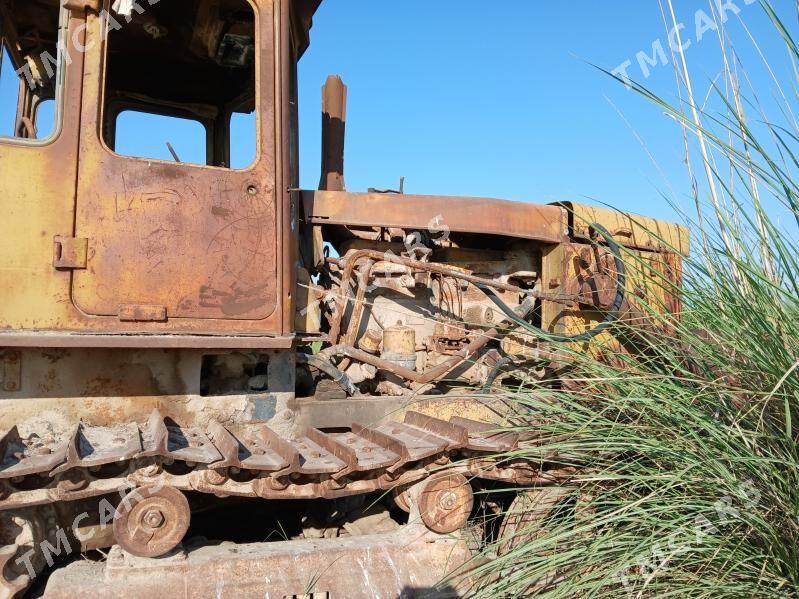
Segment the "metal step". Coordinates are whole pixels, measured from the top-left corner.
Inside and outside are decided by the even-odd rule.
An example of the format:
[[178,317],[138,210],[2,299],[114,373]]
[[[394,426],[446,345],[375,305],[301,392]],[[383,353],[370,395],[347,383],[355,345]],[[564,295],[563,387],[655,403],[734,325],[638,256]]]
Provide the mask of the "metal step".
[[142,447],[139,428],[134,424],[116,427],[89,427],[81,423],[76,428],[69,440],[66,455],[66,462],[51,471],[51,477],[76,468],[92,468],[127,461],[141,453]]
[[68,442],[64,440],[60,442],[34,435],[24,440],[20,435],[16,426],[0,437],[0,480],[16,478],[44,472],[48,473],[66,461],[66,457]]
[[261,433],[260,426],[240,427],[227,428],[217,423],[212,423],[209,429],[209,437],[223,457],[222,461],[213,464],[213,468],[218,469],[230,467],[247,470],[274,472],[286,469],[289,465],[288,461],[271,448]]

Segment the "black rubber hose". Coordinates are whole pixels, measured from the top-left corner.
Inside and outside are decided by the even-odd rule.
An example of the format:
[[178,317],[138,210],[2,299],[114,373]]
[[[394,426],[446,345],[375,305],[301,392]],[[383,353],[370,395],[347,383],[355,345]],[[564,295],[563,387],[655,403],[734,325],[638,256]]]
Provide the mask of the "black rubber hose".
[[487,378],[483,388],[483,393],[489,393],[494,383],[499,376],[502,370],[512,363],[512,358],[508,357],[503,357],[495,364]]
[[614,257],[615,266],[617,275],[616,292],[615,301],[602,322],[589,331],[574,335],[553,334],[533,325],[518,317],[510,307],[490,288],[481,288],[498,308],[514,323],[537,336],[552,342],[580,342],[589,340],[597,336],[618,320],[621,308],[625,298],[626,288],[626,271],[621,248],[615,241],[610,233],[601,225],[595,223],[590,226],[604,237]]
[[313,367],[331,377],[331,379],[344,389],[348,396],[352,396],[357,393],[357,389],[348,375],[337,368],[330,362],[319,356],[315,355],[298,353],[296,356],[296,361],[301,364],[305,364]]

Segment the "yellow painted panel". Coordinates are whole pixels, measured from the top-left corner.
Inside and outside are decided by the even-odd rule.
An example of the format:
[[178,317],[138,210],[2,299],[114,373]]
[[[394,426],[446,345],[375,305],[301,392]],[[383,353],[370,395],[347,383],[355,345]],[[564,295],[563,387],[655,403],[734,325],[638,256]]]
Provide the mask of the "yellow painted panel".
[[597,223],[602,225],[613,235],[615,240],[626,247],[644,250],[674,252],[688,256],[690,251],[690,235],[686,227],[664,221],[598,207],[567,202],[562,204],[570,212],[569,219],[573,237],[580,240],[590,240],[590,224]]

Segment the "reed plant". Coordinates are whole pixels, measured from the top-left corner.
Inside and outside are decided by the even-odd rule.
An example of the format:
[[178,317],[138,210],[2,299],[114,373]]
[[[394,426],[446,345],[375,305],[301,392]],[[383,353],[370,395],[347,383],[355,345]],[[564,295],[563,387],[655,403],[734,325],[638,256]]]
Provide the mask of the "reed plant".
[[[696,98],[687,55],[675,51],[678,99],[667,100],[640,83],[621,81],[680,125],[696,211],[685,219],[693,234],[693,253],[685,260],[680,290],[682,308],[678,314],[665,312],[657,301],[638,300],[651,325],[644,331],[634,323],[618,322],[614,332],[634,349],[614,355],[614,360],[598,359],[566,344],[561,350],[570,354],[567,387],[553,380],[509,384],[501,391],[523,416],[508,427],[540,441],[503,457],[545,461],[574,471],[562,504],[517,527],[513,542],[501,538],[469,567],[480,582],[472,590],[475,597],[799,597],[799,233],[799,127],[795,121],[799,84],[793,67],[782,78],[753,35],[746,41],[758,49],[780,108],[769,118],[725,29],[719,22],[720,76],[706,82],[708,97]],[[784,15],[764,0],[761,7],[794,66],[799,60],[799,48]],[[678,22],[670,0],[662,0],[667,27]],[[668,287],[671,283],[652,274],[651,286]]]

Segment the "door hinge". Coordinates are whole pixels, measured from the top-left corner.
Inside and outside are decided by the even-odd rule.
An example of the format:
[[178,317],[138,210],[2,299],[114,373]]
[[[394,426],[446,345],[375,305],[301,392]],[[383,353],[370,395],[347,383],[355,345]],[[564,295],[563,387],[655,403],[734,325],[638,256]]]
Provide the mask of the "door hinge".
[[61,269],[85,269],[87,266],[87,261],[88,239],[62,236],[54,236],[54,250],[53,267]]
[[8,351],[0,354],[0,365],[2,365],[2,387],[5,392],[18,392],[21,388],[21,354],[17,351]]

